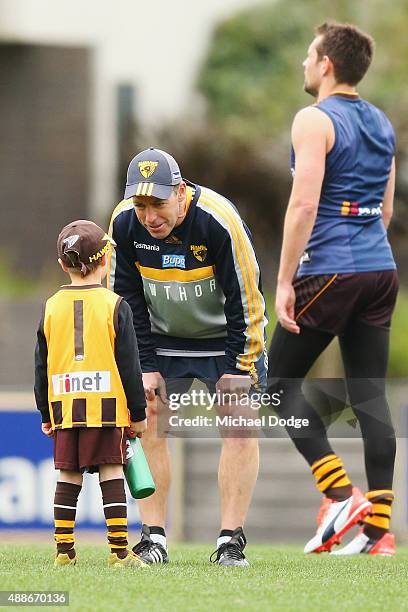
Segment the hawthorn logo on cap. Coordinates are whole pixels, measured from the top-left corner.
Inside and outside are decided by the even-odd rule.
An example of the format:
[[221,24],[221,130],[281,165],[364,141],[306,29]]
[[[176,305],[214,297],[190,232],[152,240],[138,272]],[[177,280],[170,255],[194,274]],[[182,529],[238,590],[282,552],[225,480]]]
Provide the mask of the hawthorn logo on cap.
[[154,173],[155,172],[158,165],[158,161],[142,161],[138,163],[139,169],[142,176],[147,179],[151,177]]
[[63,243],[67,250],[72,248],[75,243],[77,242],[80,237],[77,233],[76,235],[73,235],[63,240]]

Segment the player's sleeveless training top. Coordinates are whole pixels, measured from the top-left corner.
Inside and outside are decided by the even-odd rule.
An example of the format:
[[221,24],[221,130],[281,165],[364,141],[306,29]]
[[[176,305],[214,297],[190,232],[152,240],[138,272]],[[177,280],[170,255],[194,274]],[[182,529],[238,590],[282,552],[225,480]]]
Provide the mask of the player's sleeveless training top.
[[[335,144],[326,157],[326,166],[316,221],[298,271],[298,276],[322,274],[391,270],[396,268],[386,231],[382,221],[382,204],[395,150],[395,137],[392,125],[383,112],[362,98],[343,95],[331,95],[316,106],[331,119],[335,132]],[[295,172],[295,156],[292,148],[292,173]]]
[[118,295],[98,285],[81,287],[67,286],[62,288],[46,302],[44,317],[44,334],[47,342],[48,354],[47,366],[49,386],[48,393],[51,421],[54,429],[82,427],[125,427],[129,425],[129,414],[126,398],[115,358],[115,343],[118,307],[121,299]]

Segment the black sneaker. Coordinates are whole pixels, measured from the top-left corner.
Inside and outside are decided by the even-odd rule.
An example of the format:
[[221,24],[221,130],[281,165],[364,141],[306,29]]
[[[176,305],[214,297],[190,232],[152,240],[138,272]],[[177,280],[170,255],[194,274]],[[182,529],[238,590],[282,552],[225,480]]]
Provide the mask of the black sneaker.
[[[233,566],[248,567],[249,564],[245,557],[243,551],[246,545],[246,539],[241,526],[240,528],[235,529],[229,541],[223,544],[215,551],[214,551],[210,557],[210,561],[215,564],[218,564],[224,566]],[[216,555],[215,559],[212,558]]]
[[150,531],[148,525],[142,525],[141,541],[134,546],[132,550],[143,562],[148,564],[163,563],[169,563],[168,554],[165,548],[161,544],[153,542],[150,536]]

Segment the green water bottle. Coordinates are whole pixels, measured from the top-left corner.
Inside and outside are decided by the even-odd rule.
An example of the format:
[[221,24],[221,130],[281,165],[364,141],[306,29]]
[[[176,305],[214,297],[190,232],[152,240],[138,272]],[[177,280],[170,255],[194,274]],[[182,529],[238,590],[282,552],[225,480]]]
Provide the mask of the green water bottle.
[[150,469],[141,444],[140,438],[136,437],[137,438],[127,439],[126,444],[126,463],[124,467],[124,474],[129,487],[130,492],[133,498],[140,499],[150,496],[155,492],[155,486]]

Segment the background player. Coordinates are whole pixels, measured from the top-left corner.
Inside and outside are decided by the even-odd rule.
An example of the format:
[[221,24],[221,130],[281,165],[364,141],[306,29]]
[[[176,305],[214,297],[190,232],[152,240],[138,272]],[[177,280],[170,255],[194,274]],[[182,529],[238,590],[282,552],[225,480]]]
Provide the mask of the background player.
[[46,302],[43,316],[38,329],[35,357],[35,394],[37,406],[42,415],[42,430],[46,435],[54,437],[54,452],[55,468],[60,470],[54,500],[55,538],[58,547],[54,566],[75,565],[74,529],[77,501],[81,488],[84,471],[99,471],[100,483],[111,551],[108,562],[112,566],[121,565],[142,566],[146,565],[132,552],[128,550],[127,513],[123,476],[126,436],[141,436],[146,428],[145,401],[136,340],[130,307],[121,297],[102,287],[111,240],[102,229],[90,221],[78,220],[64,227],[59,236],[57,244],[60,266],[70,276],[71,284],[63,287]]
[[[385,396],[385,378],[387,368],[390,324],[398,289],[396,268],[386,231],[392,215],[395,177],[395,136],[390,122],[380,110],[359,97],[355,87],[365,74],[372,60],[374,40],[352,25],[333,23],[319,26],[304,63],[305,90],[318,99],[316,104],[300,111],[295,117],[292,128],[292,169],[294,180],[286,215],[276,297],[276,310],[279,321],[272,340],[269,356],[270,376],[297,379],[287,383],[286,401],[281,407],[283,413],[310,418],[314,437],[296,437],[296,432],[288,430],[296,446],[311,466],[319,489],[330,500],[316,535],[305,547],[305,552],[328,550],[371,507],[362,530],[351,543],[336,554],[372,553],[392,554],[394,549],[393,537],[388,534],[393,496],[392,485],[395,454],[395,436]],[[318,357],[337,334],[339,338],[350,399],[359,422],[364,442],[365,460],[369,491],[366,499],[352,486],[340,459],[331,449],[322,423],[300,392],[301,381]]]
[[[142,441],[157,488],[153,496],[140,502],[143,523],[142,540],[133,550],[148,563],[167,561],[165,526],[167,501],[170,479],[170,463],[166,437],[157,435],[156,417],[166,408],[166,380],[177,380],[177,392],[187,392],[195,377],[230,392],[248,391],[252,384],[266,385],[265,353],[265,306],[261,290],[259,269],[249,232],[234,206],[224,197],[207,188],[183,180],[176,160],[164,151],[149,149],[138,153],[129,165],[124,201],[119,204],[112,215],[111,232],[117,245],[111,260],[110,286],[127,300],[132,309],[139,346],[144,385],[148,402],[149,431]],[[223,565],[248,565],[243,552],[246,542],[242,529],[256,481],[259,463],[258,440],[249,436],[245,438],[224,437],[219,468],[219,484],[221,500],[221,530],[217,542],[216,562]]]

